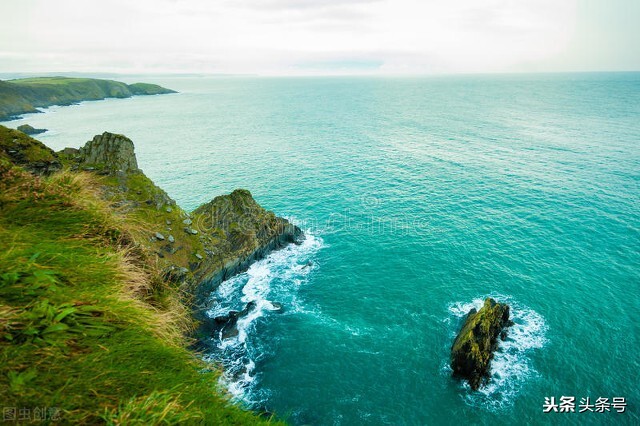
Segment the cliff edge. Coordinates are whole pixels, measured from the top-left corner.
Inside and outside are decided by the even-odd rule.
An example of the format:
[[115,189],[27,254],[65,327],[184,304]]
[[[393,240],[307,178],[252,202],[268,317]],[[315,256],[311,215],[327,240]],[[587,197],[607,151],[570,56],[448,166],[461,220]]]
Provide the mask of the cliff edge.
[[0,391],[9,407],[56,407],[51,415],[64,424],[258,424],[267,420],[231,404],[227,395],[218,388],[219,371],[202,362],[189,350],[197,324],[192,313],[200,283],[210,286],[271,250],[302,236],[300,229],[260,207],[245,189],[217,198],[188,214],[139,170],[131,141],[124,136],[106,132],[93,138],[80,149],[69,148],[57,153],[21,132],[0,126],[0,245],[5,248],[0,254]]

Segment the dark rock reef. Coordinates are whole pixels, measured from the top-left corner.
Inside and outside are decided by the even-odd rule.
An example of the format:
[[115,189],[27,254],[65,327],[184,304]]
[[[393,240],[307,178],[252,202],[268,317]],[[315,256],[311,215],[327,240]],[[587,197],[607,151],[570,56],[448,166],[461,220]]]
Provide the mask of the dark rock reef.
[[48,130],[46,129],[37,129],[27,124],[24,124],[17,127],[17,130],[22,132],[28,135],[34,135],[46,132]]
[[482,308],[477,312],[475,308],[470,310],[461,329],[452,346],[451,353],[451,367],[453,371],[453,376],[467,380],[473,390],[477,389],[488,381],[490,372],[490,364],[498,343],[498,337],[506,339],[506,328],[514,324],[509,318],[510,309],[508,305],[496,302],[493,298],[487,298]]

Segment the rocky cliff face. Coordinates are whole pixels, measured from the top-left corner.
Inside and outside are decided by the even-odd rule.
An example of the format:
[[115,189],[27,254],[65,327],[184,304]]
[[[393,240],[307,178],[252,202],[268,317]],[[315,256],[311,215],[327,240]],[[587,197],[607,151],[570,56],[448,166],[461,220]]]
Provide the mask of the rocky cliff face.
[[109,173],[121,172],[128,173],[139,172],[136,157],[134,151],[134,145],[132,141],[123,135],[105,132],[101,135],[97,135],[83,147],[78,151],[79,163],[86,168],[92,167],[99,170]]
[[490,372],[490,363],[497,346],[499,336],[506,337],[506,328],[513,324],[509,319],[509,306],[488,298],[481,309],[477,312],[474,308],[469,312],[462,328],[455,340],[451,350],[451,366],[454,376],[465,379],[469,382],[471,388],[475,390],[488,380]]
[[254,262],[264,257],[269,253],[290,243],[297,243],[305,236],[299,228],[288,221],[261,207],[253,198],[249,191],[240,189],[228,195],[220,196],[194,210],[193,216],[200,229],[208,236],[206,246],[211,248],[206,252],[220,259],[219,263],[206,265],[195,273],[201,283],[196,297],[200,302],[223,281],[234,275],[244,271]]

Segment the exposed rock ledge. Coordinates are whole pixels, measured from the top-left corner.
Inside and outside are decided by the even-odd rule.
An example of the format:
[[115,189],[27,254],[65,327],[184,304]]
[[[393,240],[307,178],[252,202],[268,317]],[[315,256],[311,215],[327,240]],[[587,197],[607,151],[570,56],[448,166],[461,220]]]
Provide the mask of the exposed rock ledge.
[[498,336],[506,339],[506,328],[514,324],[509,319],[509,305],[498,303],[493,299],[487,297],[482,308],[477,312],[475,308],[470,310],[462,327],[452,346],[451,353],[451,365],[454,377],[466,379],[475,391],[489,379],[490,369],[490,363],[498,343]]

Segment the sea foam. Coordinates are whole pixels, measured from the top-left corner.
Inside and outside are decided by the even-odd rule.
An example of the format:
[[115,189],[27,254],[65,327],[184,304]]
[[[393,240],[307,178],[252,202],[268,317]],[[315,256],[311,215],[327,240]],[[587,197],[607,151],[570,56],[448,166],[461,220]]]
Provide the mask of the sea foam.
[[[548,329],[544,319],[540,314],[529,308],[520,304],[508,296],[496,295],[491,297],[510,306],[510,315],[514,325],[509,327],[506,340],[499,340],[498,346],[491,363],[489,384],[473,392],[465,381],[461,385],[464,389],[463,397],[466,402],[471,405],[485,408],[492,411],[499,411],[512,406],[519,392],[528,381],[535,378],[538,374],[533,365],[530,357],[533,350],[541,348],[547,343],[546,333]],[[451,339],[455,338],[463,319],[473,307],[478,310],[483,306],[484,298],[478,298],[470,302],[455,302],[448,306],[448,310],[454,316],[454,322],[449,318],[445,321],[450,327],[450,335]],[[448,363],[443,370],[450,372]]]
[[241,311],[248,303],[253,303],[254,307],[237,321],[237,335],[226,339],[222,339],[222,332],[211,338],[212,353],[205,358],[220,361],[225,369],[220,381],[236,400],[254,407],[265,399],[255,392],[256,378],[256,363],[265,356],[264,350],[255,339],[256,325],[261,318],[277,318],[279,308],[285,312],[295,312],[300,303],[297,299],[297,289],[307,281],[311,272],[319,267],[313,257],[323,245],[323,240],[307,230],[305,239],[298,245],[292,244],[282,249],[273,252],[265,258],[255,263],[244,273],[238,275],[222,283],[210,296],[213,306],[206,314],[212,318],[227,315],[233,310]]

